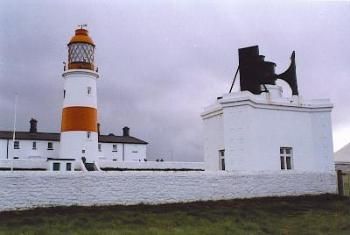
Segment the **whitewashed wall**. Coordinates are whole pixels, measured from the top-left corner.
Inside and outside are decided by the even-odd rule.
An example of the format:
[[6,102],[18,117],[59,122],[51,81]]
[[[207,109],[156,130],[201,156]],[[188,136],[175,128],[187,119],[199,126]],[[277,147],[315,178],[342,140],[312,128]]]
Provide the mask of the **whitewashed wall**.
[[280,147],[293,147],[293,167],[298,170],[313,171],[334,171],[332,148],[332,136],[331,129],[330,112],[322,112],[287,110],[280,110],[257,108],[252,107],[248,105],[226,108],[224,112],[225,138],[225,155],[228,169],[238,171],[243,171],[276,170],[280,170]]
[[[8,159],[12,159],[13,156],[17,157],[20,159],[37,159],[58,158],[59,156],[60,142],[54,141],[47,141],[27,140],[18,140],[20,143],[20,149],[13,149],[13,144],[12,140],[9,140],[8,149]],[[146,157],[147,151],[147,145],[143,144],[133,144],[111,143],[101,143],[101,152],[97,152],[97,159],[110,160],[116,159],[116,161],[123,161],[123,150],[124,152],[124,161],[139,161],[139,159],[143,161]],[[7,159],[7,139],[0,139],[0,159]],[[47,150],[48,142],[53,142],[53,150]],[[36,150],[32,150],[32,143],[35,141],[36,143]],[[79,161],[84,154],[81,153],[81,149],[78,150],[80,158],[78,159]],[[113,151],[113,144],[117,144],[117,151]],[[71,148],[75,148],[79,145],[75,145]]]
[[[68,70],[63,73],[62,76],[64,79],[64,90],[67,92],[63,100],[63,108],[67,107],[78,106],[97,108],[97,100],[96,81],[99,75],[95,72],[90,70],[80,70],[75,69],[73,70]],[[87,87],[91,87],[91,94],[87,94]]]
[[224,126],[222,110],[221,111],[215,112],[208,118],[204,121],[203,125],[204,139],[204,154],[205,170],[219,170],[219,150],[225,149],[224,140]]
[[210,163],[206,170],[218,170],[219,150],[225,148],[225,162],[227,171],[245,172],[258,171],[280,171],[280,147],[293,147],[293,169],[301,171],[330,172],[334,171],[331,118],[330,113],[333,105],[327,100],[313,100],[305,101],[297,97],[288,98],[280,97],[271,98],[268,94],[254,95],[248,92],[238,92],[226,95],[213,106],[208,107],[202,115],[204,122],[204,140],[205,160]]
[[[101,150],[98,151],[98,159],[111,160],[115,159],[115,161],[123,161],[123,144],[121,143],[98,143],[101,144]],[[113,151],[113,145],[117,145],[117,150],[115,151]]]
[[[20,143],[20,148],[18,149],[14,149],[13,142],[12,140],[9,140],[8,151],[8,159],[12,159],[12,157],[17,157],[20,159],[32,159],[41,158],[45,159],[50,158],[57,158],[59,154],[59,142],[53,141],[22,140],[18,140]],[[0,139],[0,159],[6,159],[7,147],[7,140],[5,139]],[[52,142],[53,144],[53,150],[48,150],[48,142]],[[32,143],[36,141],[36,150],[32,150]]]
[[[140,161],[138,160],[144,161],[144,159],[147,159],[147,145],[145,144],[134,144],[114,143],[98,143],[101,144],[101,151],[98,152],[98,159],[104,160],[125,161]],[[115,152],[113,149],[113,145],[117,145],[117,149]]]
[[125,156],[124,161],[137,161],[146,159],[146,146],[148,145],[134,144],[126,144],[124,148],[124,152]]
[[8,155],[7,157],[7,141],[9,140],[1,139],[0,140],[0,159],[7,159]]
[[[97,132],[91,132],[90,138],[87,138],[87,131],[68,131],[61,133],[61,138],[60,145],[65,147],[64,148],[60,147],[59,157],[64,158],[70,158],[76,160],[75,165],[77,168],[79,165],[79,161],[81,161],[82,157],[86,157],[85,158],[87,162],[92,162],[97,160],[98,145],[97,144],[98,135]],[[82,151],[85,150],[85,153]]]
[[14,167],[12,168],[29,169],[39,168],[42,169],[49,169],[49,164],[46,159],[29,159],[31,160],[25,159],[13,159],[15,160],[9,159],[5,159],[7,160],[0,160],[0,168],[9,168]]
[[124,205],[144,203],[149,204],[154,204],[197,201],[202,200],[214,200],[257,197],[313,194],[336,193],[336,174],[325,174],[300,172],[296,173],[284,172],[277,174],[264,173],[243,175],[225,172],[95,172],[91,173],[77,172],[68,172],[64,173],[56,172],[0,172],[0,211],[43,206],[102,205],[119,204]]

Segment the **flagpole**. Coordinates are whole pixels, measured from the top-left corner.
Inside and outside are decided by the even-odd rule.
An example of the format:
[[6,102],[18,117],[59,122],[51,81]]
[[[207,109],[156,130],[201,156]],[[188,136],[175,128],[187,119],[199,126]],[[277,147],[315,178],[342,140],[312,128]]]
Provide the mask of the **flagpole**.
[[[14,150],[14,145],[15,140],[16,136],[16,127],[17,111],[17,105],[18,97],[17,93],[15,97],[14,112],[14,116],[13,131],[12,142],[13,140],[13,151]],[[11,171],[13,171],[14,165],[14,151],[13,152],[12,155],[11,167]]]

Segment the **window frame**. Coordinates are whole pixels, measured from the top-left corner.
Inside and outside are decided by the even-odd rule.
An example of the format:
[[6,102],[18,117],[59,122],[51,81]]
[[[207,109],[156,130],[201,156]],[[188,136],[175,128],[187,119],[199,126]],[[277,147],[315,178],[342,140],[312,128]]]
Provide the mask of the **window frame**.
[[13,148],[16,149],[20,149],[20,141],[16,140],[13,142]]
[[225,154],[225,149],[221,149],[220,151],[219,149],[219,170],[221,171],[225,171],[226,169]]
[[60,164],[61,166],[60,162],[53,162],[52,169],[54,171],[60,171]]
[[[54,150],[53,143],[54,142],[48,142],[47,145],[47,150]],[[50,146],[51,144],[51,148]]]
[[280,170],[292,170],[294,169],[293,152],[293,148],[291,147],[280,147]]
[[37,143],[38,142],[34,141],[32,143],[32,150],[37,150]]
[[66,171],[72,171],[72,163],[71,162],[67,162],[66,165]]

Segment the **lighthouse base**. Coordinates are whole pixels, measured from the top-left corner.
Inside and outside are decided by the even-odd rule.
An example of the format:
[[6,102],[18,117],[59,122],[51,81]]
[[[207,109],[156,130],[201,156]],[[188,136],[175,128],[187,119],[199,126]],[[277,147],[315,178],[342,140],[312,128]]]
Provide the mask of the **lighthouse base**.
[[81,162],[94,163],[96,160],[98,144],[98,135],[96,132],[74,131],[69,132],[65,132],[61,133],[60,147],[60,151],[59,158],[64,158],[75,159],[75,165],[74,167],[79,169],[81,166]]

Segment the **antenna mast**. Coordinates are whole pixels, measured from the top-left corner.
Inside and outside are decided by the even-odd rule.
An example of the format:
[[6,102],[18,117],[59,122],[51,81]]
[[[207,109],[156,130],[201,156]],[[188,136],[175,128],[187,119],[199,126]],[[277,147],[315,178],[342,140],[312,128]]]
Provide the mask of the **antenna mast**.
[[[14,118],[13,133],[13,139],[12,137],[13,144],[13,148],[14,150],[14,146],[16,134],[16,127],[17,111],[17,103],[18,97],[17,93],[15,97],[14,112]],[[13,171],[14,165],[13,167],[14,163],[14,151],[12,155],[11,167],[11,171]]]

